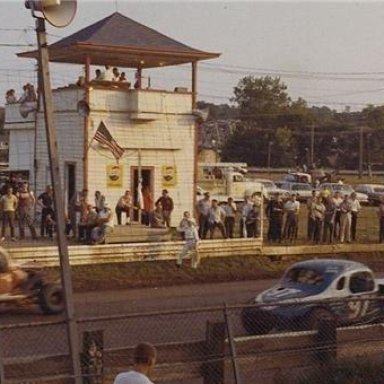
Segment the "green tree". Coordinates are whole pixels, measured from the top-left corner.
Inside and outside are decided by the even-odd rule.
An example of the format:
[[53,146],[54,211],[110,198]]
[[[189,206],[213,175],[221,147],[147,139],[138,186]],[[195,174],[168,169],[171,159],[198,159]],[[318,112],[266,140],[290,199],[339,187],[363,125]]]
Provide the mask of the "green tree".
[[246,121],[252,121],[257,123],[263,127],[269,126],[270,127],[275,126],[279,116],[290,104],[291,100],[286,92],[287,86],[279,80],[281,78],[273,78],[269,76],[258,78],[252,76],[248,76],[243,78],[239,81],[238,85],[234,87],[234,97],[232,100],[237,104],[241,120]]

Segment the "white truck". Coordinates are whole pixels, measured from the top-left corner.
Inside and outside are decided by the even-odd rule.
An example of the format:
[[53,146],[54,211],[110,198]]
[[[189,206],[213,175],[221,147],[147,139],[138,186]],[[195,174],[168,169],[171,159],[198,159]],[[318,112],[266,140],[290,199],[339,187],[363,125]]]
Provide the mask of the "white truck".
[[247,179],[243,173],[231,171],[227,171],[220,179],[211,180],[199,186],[204,190],[209,191],[212,199],[216,199],[220,202],[227,202],[228,197],[232,197],[235,202],[243,202],[246,197],[252,197],[257,194],[258,194],[264,198],[268,198],[268,193],[261,182],[257,182]]

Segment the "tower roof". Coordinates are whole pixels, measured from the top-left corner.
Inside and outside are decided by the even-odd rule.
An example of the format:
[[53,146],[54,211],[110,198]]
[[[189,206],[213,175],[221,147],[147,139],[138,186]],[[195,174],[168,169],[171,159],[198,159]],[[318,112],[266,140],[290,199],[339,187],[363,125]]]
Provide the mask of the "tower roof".
[[[180,64],[219,57],[221,53],[211,53],[195,49],[168,37],[119,13],[115,13],[49,46],[49,57],[51,62],[82,64],[86,62],[87,56],[93,65],[106,65],[137,68],[150,68]],[[30,51],[17,54],[19,57],[38,58],[38,51]]]

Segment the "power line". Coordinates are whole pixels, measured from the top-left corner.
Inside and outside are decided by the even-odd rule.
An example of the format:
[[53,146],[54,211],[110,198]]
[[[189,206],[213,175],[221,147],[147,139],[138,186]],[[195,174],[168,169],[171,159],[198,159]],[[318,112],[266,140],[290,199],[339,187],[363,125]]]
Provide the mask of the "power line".
[[241,70],[247,70],[267,72],[274,73],[291,73],[295,74],[318,75],[323,75],[342,76],[347,75],[347,76],[380,75],[384,75],[384,71],[376,71],[368,72],[370,71],[350,72],[346,71],[342,72],[336,72],[330,71],[332,72],[320,71],[300,71],[280,69],[262,68],[245,67],[239,66],[208,63],[202,63],[199,65],[208,67],[227,68],[231,68]]
[[13,47],[11,48],[16,47],[35,47],[38,45],[34,44],[14,44],[0,43],[0,47]]

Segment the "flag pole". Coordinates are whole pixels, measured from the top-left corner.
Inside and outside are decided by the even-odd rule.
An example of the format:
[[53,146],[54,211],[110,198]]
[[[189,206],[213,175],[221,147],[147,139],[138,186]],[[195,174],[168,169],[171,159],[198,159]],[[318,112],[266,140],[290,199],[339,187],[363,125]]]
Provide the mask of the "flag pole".
[[[142,189],[143,185],[142,184],[142,175],[141,156],[141,150],[139,147],[138,152],[138,188]],[[139,206],[138,214],[138,218],[140,225],[142,222],[142,206],[143,202],[141,202],[141,204]],[[142,193],[142,191],[138,191],[138,195],[140,193]]]

